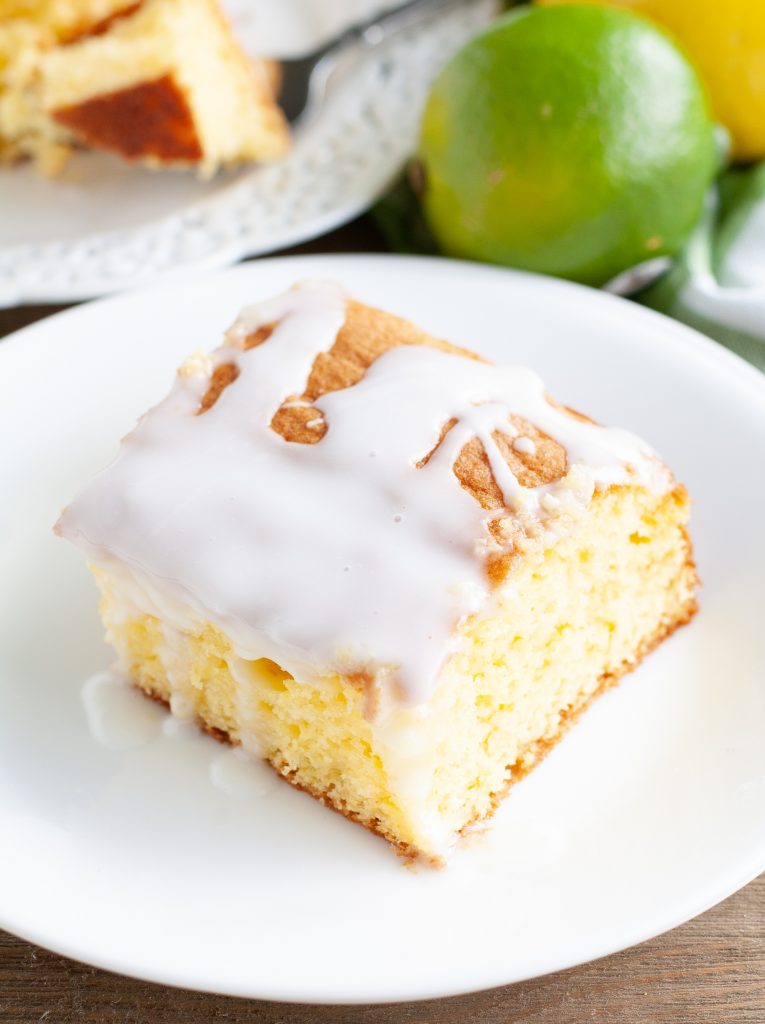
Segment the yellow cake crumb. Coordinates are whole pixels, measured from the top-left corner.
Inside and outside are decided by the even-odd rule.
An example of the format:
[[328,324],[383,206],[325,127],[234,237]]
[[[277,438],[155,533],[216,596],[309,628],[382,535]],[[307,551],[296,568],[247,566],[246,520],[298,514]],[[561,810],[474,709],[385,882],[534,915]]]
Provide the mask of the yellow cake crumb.
[[[685,529],[690,507],[683,487],[659,497],[639,487],[618,487],[595,497],[591,511],[569,535],[552,546],[539,545],[515,563],[506,582],[507,593],[495,614],[468,620],[461,629],[460,649],[449,660],[424,716],[419,709],[397,708],[386,725],[375,729],[365,713],[365,696],[360,687],[333,673],[317,683],[294,679],[268,659],[238,659],[226,634],[208,622],[194,634],[181,634],[151,616],[124,617],[119,588],[102,569],[95,572],[102,591],[102,615],[124,667],[146,693],[170,703],[175,693],[184,695],[203,726],[236,742],[254,737],[263,755],[284,777],[388,838],[401,851],[439,862],[447,837],[492,814],[501,796],[558,741],[573,717],[592,697],[634,667],[646,651],[694,613],[696,576]],[[404,745],[408,729],[412,749]]]

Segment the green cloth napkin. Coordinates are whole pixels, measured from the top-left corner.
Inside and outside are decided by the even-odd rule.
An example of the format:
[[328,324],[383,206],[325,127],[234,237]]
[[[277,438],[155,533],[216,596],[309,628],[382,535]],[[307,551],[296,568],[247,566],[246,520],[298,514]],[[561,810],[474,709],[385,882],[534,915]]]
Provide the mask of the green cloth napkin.
[[[634,297],[638,301],[696,328],[765,370],[765,163],[744,170],[736,169],[725,171],[710,197],[705,214],[684,251],[674,262],[672,267],[658,282]],[[425,223],[416,196],[405,177],[375,207],[374,216],[393,251],[436,255],[438,249]]]
[[667,314],[707,334],[765,371],[765,163],[745,170],[731,170],[723,175],[716,190],[710,197],[705,214],[685,249],[669,272],[655,284],[636,297],[638,301]]

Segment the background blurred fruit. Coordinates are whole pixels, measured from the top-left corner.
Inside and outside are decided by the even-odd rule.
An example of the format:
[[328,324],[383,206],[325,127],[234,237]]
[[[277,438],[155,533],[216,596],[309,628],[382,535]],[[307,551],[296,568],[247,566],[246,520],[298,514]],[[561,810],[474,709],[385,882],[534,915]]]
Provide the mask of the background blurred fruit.
[[667,36],[644,20],[618,10],[595,6],[522,8],[503,17],[466,45],[449,63],[434,83],[423,117],[419,153],[424,175],[423,206],[428,223],[442,249],[450,254],[539,271],[598,285],[647,258],[676,252],[696,222],[717,162],[709,106],[696,72]]
[[[584,0],[584,2],[617,6],[645,16],[666,27],[679,41],[696,65],[707,85],[715,115],[732,135],[734,157],[742,159],[765,158],[765,0]],[[579,2],[583,0],[536,0],[543,5]]]

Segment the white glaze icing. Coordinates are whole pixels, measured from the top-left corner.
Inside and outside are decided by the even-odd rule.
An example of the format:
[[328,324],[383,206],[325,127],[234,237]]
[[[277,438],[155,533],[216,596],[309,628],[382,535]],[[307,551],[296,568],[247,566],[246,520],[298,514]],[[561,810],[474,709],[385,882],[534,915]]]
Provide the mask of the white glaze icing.
[[159,705],[146,701],[145,697],[133,686],[128,676],[117,667],[97,673],[82,685],[81,697],[91,735],[99,744],[113,750],[124,751],[135,749],[149,743],[159,735],[164,715]]
[[[393,679],[410,705],[425,703],[454,640],[457,621],[480,608],[490,596],[484,563],[489,516],[455,478],[452,464],[468,439],[479,437],[510,512],[523,524],[554,523],[564,513],[585,509],[595,489],[637,478],[657,490],[668,486],[669,474],[644,443],[631,434],[576,420],[547,401],[542,380],[526,368],[493,366],[421,346],[394,348],[379,357],[356,386],[325,395],[314,403],[329,428],[320,443],[308,445],[288,442],[269,427],[274,413],[285,400],[302,392],[315,357],[331,347],[344,320],[345,296],[335,285],[312,283],[244,311],[212,358],[196,356],[184,365],[169,396],[142,419],[112,464],[89,484],[62,515],[60,532],[83,547],[92,561],[124,580],[127,600],[141,610],[158,609],[169,628],[187,630],[191,621],[212,620],[228,633],[241,660],[270,657],[297,676],[363,669],[373,674],[384,690]],[[491,435],[497,430],[523,442],[508,418],[511,413],[526,419],[567,448],[569,469],[561,481],[533,489],[521,487]],[[196,415],[215,366],[233,362],[239,375],[205,414]],[[269,340],[246,352],[242,341],[260,326],[278,322]],[[416,464],[435,447],[444,423],[457,421],[424,467]]]
[[[122,669],[115,667],[95,674],[82,685],[81,695],[90,734],[98,744],[114,751],[130,751],[154,742],[163,735],[169,739],[199,738],[198,730],[189,726],[189,709],[176,707],[177,690],[171,699],[172,718],[158,703],[148,702]],[[213,745],[206,745],[199,750],[208,760],[208,771],[211,785],[233,797],[248,800],[268,795],[279,786],[277,773],[259,757],[238,746],[213,753]],[[164,647],[158,652],[167,672],[169,647]]]
[[531,438],[520,436],[514,439],[513,444],[513,448],[517,451],[524,454],[533,455],[536,453],[536,444]]

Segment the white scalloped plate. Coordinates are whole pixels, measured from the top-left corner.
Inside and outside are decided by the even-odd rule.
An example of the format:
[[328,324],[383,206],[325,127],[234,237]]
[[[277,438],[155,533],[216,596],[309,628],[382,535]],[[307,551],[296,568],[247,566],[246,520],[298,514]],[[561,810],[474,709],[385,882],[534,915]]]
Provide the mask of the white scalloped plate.
[[[589,289],[473,264],[357,255],[258,261],[199,280],[192,290],[180,283],[94,303],[41,322],[0,345],[0,926],[77,959],[155,981],[239,995],[300,1001],[378,1001],[441,996],[519,980],[611,953],[672,927],[725,897],[765,868],[765,555],[763,455],[765,448],[765,377],[708,340],[659,315]],[[699,614],[594,706],[541,766],[511,792],[487,833],[462,847],[446,871],[407,870],[382,841],[280,782],[223,794],[210,779],[221,746],[194,732],[172,738],[161,731],[137,750],[106,750],[90,735],[81,698],[83,681],[112,658],[102,642],[95,589],[78,551],[52,536],[51,524],[79,484],[112,456],[119,436],[165,392],[184,353],[213,345],[239,307],[308,277],[335,278],[360,298],[413,318],[428,330],[502,359],[537,366],[558,398],[601,419],[639,431],[662,452],[695,497],[692,530],[704,585]]]
[[[460,8],[444,12],[371,52],[350,51],[330,82],[327,101],[316,118],[295,131],[292,154],[280,164],[223,174],[204,184],[191,173],[172,171],[154,173],[127,165],[107,155],[81,154],[71,160],[60,179],[42,180],[29,165],[0,169],[0,307],[29,302],[68,302],[153,283],[162,278],[185,277],[253,255],[270,252],[319,235],[361,213],[385,190],[414,146],[420,109],[431,78],[454,50],[489,19],[495,0],[472,0]],[[285,57],[302,53],[393,0],[335,0],[330,4],[315,0],[223,0],[241,41],[252,53]]]

